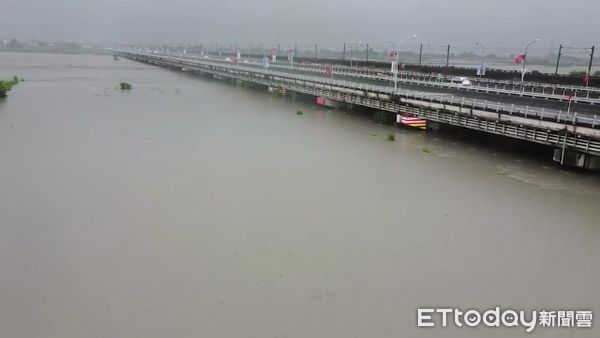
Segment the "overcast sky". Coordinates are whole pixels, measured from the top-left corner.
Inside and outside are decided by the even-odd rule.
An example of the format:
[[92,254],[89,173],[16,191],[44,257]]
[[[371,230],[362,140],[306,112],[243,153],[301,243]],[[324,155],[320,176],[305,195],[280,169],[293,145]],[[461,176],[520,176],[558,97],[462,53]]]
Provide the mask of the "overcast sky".
[[600,0],[372,0],[366,1],[336,0],[96,0],[0,0],[0,37],[30,38],[55,41],[104,42],[108,43],[139,42],[255,42],[276,39],[283,41],[298,41],[307,45],[316,41],[326,44],[348,41],[364,40],[376,45],[387,39],[396,40],[413,32],[420,36],[411,45],[422,42],[428,44],[452,44],[458,46],[472,46],[477,40],[491,47],[520,46],[538,37],[544,39],[538,48],[557,47],[559,43],[576,46],[600,45]]

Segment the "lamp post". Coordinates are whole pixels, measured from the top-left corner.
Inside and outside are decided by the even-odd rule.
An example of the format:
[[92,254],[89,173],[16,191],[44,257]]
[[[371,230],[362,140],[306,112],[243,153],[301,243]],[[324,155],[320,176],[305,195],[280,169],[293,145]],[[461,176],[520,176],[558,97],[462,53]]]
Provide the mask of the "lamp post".
[[482,78],[484,72],[484,68],[485,50],[485,46],[479,42],[476,42],[476,45],[480,46],[482,49],[481,61],[479,73],[480,79]]
[[[352,62],[354,58],[352,51],[354,46],[359,46],[363,44],[363,42],[361,41],[355,41],[357,42],[352,42],[349,47],[350,49],[350,67],[352,67]],[[356,62],[355,65],[356,66],[357,66]]]
[[399,48],[402,43],[412,38],[416,38],[418,34],[413,34],[413,35],[406,37],[397,43],[392,42],[388,40],[384,41],[390,44],[394,47],[395,53],[395,64],[393,61],[392,66],[392,70],[394,77],[394,94],[396,93],[397,89],[397,78],[398,72],[399,52]]
[[280,42],[276,37],[271,38],[273,39],[263,41],[262,45],[261,43],[261,48],[264,44],[264,46],[262,50],[263,57],[267,57],[271,59],[272,62],[276,62],[276,55],[278,54]]
[[539,37],[528,44],[525,49],[524,58],[522,64],[522,71],[521,82],[524,82],[524,80],[526,69],[527,55],[529,47],[534,44],[541,41],[541,40]]

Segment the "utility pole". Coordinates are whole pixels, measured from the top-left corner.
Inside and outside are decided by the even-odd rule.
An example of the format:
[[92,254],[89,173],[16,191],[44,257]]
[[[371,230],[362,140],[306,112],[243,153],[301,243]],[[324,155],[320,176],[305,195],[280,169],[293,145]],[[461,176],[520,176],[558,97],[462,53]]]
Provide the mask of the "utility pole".
[[369,45],[367,42],[366,47],[366,62],[370,61],[369,60]]
[[450,46],[451,48],[450,44],[448,44],[447,49],[447,58],[446,67],[449,67],[449,63],[450,51]]
[[419,59],[419,63],[418,63],[420,67],[422,64],[422,55],[423,49],[423,45],[421,42],[420,46]]
[[564,45],[560,44],[558,53],[556,66],[555,75],[558,75],[559,65],[562,52],[563,46]]
[[277,46],[277,55],[281,54],[280,53],[280,44],[278,41]]
[[345,61],[346,49],[346,43],[344,43],[343,48],[342,62],[343,61]]
[[589,85],[589,81],[591,76],[591,72],[593,60],[595,50],[595,46],[592,46],[591,49],[590,56],[590,60],[588,70],[586,85],[587,86]]
[[314,55],[315,63],[318,59],[317,57],[318,53],[318,45],[319,44],[315,43],[315,51]]

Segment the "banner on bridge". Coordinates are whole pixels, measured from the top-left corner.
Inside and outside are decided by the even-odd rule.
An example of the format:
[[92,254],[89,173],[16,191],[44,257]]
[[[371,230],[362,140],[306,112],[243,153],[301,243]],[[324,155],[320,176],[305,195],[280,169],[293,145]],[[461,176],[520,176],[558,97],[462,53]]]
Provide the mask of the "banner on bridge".
[[426,129],[426,120],[424,119],[408,115],[397,114],[397,123],[403,125],[416,128],[422,129]]

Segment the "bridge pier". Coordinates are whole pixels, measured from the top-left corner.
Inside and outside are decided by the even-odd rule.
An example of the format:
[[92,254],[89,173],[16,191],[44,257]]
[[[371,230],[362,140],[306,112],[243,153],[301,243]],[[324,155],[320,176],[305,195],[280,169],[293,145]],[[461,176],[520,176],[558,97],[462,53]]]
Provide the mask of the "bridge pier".
[[560,148],[555,148],[553,156],[553,160],[561,164],[561,165],[581,168],[591,170],[600,170],[600,157],[589,154],[581,153],[573,150]]
[[441,124],[438,122],[434,122],[430,121],[428,122],[427,123],[427,128],[428,130],[439,131],[441,128]]

